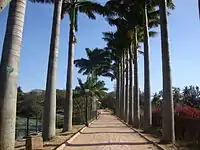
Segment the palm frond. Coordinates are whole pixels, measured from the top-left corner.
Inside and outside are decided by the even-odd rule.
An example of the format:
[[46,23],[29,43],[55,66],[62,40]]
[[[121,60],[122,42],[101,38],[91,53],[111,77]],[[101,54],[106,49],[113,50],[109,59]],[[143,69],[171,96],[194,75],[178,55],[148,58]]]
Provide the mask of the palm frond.
[[97,14],[104,15],[106,14],[106,10],[105,7],[104,7],[100,4],[96,2],[90,1],[81,1],[76,3],[78,6],[78,8],[81,13],[85,13],[88,17],[88,18],[92,19],[96,19],[95,13]]

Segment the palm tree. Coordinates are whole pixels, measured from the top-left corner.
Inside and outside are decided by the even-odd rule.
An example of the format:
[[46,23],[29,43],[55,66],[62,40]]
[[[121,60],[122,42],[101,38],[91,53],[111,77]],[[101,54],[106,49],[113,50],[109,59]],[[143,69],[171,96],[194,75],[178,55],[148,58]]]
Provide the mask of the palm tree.
[[116,101],[117,99],[117,104],[116,113],[119,118],[120,116],[120,110],[121,106],[120,97],[121,93],[120,95],[121,89],[120,91],[121,85],[121,70],[120,63],[118,60],[117,67],[117,76],[116,81],[117,79],[116,83],[117,81],[116,94],[117,98]]
[[15,140],[15,131],[16,113],[17,91],[18,72],[19,66],[20,56],[20,52],[22,40],[22,36],[24,23],[24,19],[26,6],[26,1],[24,0],[14,0],[16,1],[11,1],[9,9],[8,19],[7,22],[6,33],[4,39],[1,62],[0,67],[0,122],[0,149],[3,150],[14,150]]
[[163,141],[167,142],[171,142],[174,143],[175,141],[174,121],[174,111],[173,102],[171,76],[170,56],[169,51],[169,45],[168,28],[167,9],[167,4],[166,0],[160,0],[159,8],[160,12],[160,18],[161,36],[162,56],[162,63],[163,83],[163,107],[163,124],[162,122],[163,128]]
[[133,56],[132,51],[133,53],[132,48],[132,42],[129,48],[129,57],[130,55],[129,62],[129,81],[130,79],[129,84],[129,122],[128,122],[131,126],[133,123],[133,115],[134,117],[133,110],[133,106],[134,108],[133,103],[133,76],[132,78],[133,70],[132,72],[133,67],[133,63],[131,62],[133,62],[132,58],[133,58],[132,54]]
[[124,50],[122,53],[122,61],[121,66],[122,70],[121,81],[122,82],[121,85],[121,94],[122,92],[121,97],[121,119],[124,120],[125,120],[125,59]]
[[56,2],[55,0],[52,28],[51,40],[50,49],[49,59],[47,76],[46,89],[46,94],[44,104],[44,109],[43,128],[43,138],[44,140],[48,140],[53,137],[55,136],[55,132],[56,112],[56,79],[57,59],[59,46],[60,26],[61,14],[62,4],[62,0],[57,0]]
[[68,131],[72,130],[72,113],[73,99],[72,95],[73,95],[72,85],[73,77],[73,73],[74,53],[74,48],[76,40],[75,36],[75,32],[77,29],[77,20],[78,12],[85,13],[88,17],[92,19],[96,19],[94,13],[105,14],[105,10],[104,7],[99,4],[95,2],[89,1],[70,0],[63,4],[62,15],[63,18],[65,14],[68,14],[70,18],[70,28],[69,35],[68,54],[68,61],[67,74],[66,93],[66,99],[64,105],[64,122],[63,131]]
[[[87,109],[92,107],[88,107],[91,106],[93,99],[96,97],[100,99],[102,99],[105,94],[105,91],[109,89],[105,88],[105,84],[104,81],[100,81],[96,76],[92,75],[88,75],[86,81],[83,83],[81,79],[78,79],[79,87],[74,88],[78,91],[79,91],[80,95],[80,96],[84,96],[86,97],[85,108],[85,121],[87,122],[85,122],[88,127],[88,112],[90,112],[92,111]],[[87,90],[89,91],[86,91]]]
[[60,28],[61,14],[63,0],[58,0],[54,1],[50,0],[31,0],[31,2],[36,3],[55,3],[54,5],[53,20],[52,25],[52,29],[50,45],[50,49],[48,67],[47,77],[46,86],[46,91],[44,104],[44,108],[43,127],[43,132],[42,132],[44,141],[45,140],[48,140],[53,137],[55,136],[55,132],[56,112],[56,77],[57,61],[59,45]]
[[86,48],[86,53],[88,58],[87,59],[83,58],[78,59],[74,61],[75,66],[79,68],[79,73],[83,73],[83,75],[87,75],[91,74],[99,76],[100,75],[105,76],[107,72],[105,70],[110,68],[111,60],[111,53],[109,51],[105,51],[105,49],[100,49],[96,48],[92,50],[88,48]]
[[139,96],[139,92],[138,77],[138,42],[137,37],[138,35],[137,30],[138,30],[136,26],[134,29],[134,53],[133,51],[134,55],[133,63],[134,65],[134,125],[135,127],[139,127],[140,121],[140,109]]
[[[117,108],[121,110],[118,110],[120,115],[119,115],[121,119],[125,120],[125,88],[126,90],[125,85],[125,52],[124,54],[126,47],[127,49],[128,41],[126,31],[123,27],[123,25],[119,26],[121,27],[117,26],[117,32],[113,33],[107,32],[108,33],[104,33],[104,37],[103,39],[108,42],[107,44],[107,48],[105,49],[111,50],[112,53],[114,57],[113,56],[115,63],[120,65],[119,66],[120,70],[118,69],[120,72],[118,73],[120,78],[120,85],[118,90],[120,94],[118,98],[119,102],[117,103],[120,104],[120,107]],[[108,18],[108,20],[111,24],[111,18]]]
[[98,80],[98,78],[96,76],[92,75],[88,75],[86,81],[83,83],[81,79],[78,78],[78,80],[79,86],[74,89],[79,90],[83,97],[83,94],[85,94],[85,89],[89,89],[88,96],[93,97],[94,97],[94,96],[99,98],[100,99],[104,96],[105,92],[105,91],[109,90],[105,87],[105,85],[104,81]]
[[125,56],[126,54],[126,84],[125,85],[126,89],[125,98],[126,98],[125,103],[125,120],[128,124],[129,120],[129,99],[130,101],[129,96],[129,53],[127,49]]

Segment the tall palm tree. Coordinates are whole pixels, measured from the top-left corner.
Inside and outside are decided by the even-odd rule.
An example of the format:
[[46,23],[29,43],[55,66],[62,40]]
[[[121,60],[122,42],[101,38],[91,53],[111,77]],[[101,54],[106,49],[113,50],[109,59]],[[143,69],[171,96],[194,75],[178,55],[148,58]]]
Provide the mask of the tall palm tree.
[[104,7],[99,4],[98,3],[86,0],[82,1],[76,0],[70,0],[65,3],[64,3],[62,11],[62,17],[66,14],[68,14],[70,19],[70,28],[69,35],[68,54],[68,61],[67,74],[66,93],[66,99],[64,105],[64,122],[63,131],[68,131],[72,130],[72,117],[73,95],[72,85],[73,79],[73,73],[74,53],[74,48],[76,40],[75,36],[75,32],[77,29],[77,17],[79,12],[86,14],[89,18],[94,19],[96,19],[94,13],[105,14],[105,10]]
[[163,124],[162,122],[163,128],[163,141],[167,142],[171,142],[174,143],[175,141],[174,121],[174,112],[173,101],[172,90],[171,67],[170,63],[169,44],[168,28],[167,9],[167,1],[165,0],[160,0],[159,9],[160,7],[160,18],[161,36],[162,56],[162,63],[163,83]]
[[125,120],[128,124],[129,120],[129,99],[130,101],[129,96],[129,54],[128,49],[125,54],[126,56],[126,81],[125,88],[126,86],[125,92],[126,90],[125,96],[125,100],[126,98],[125,103]]
[[122,93],[121,91],[122,95],[121,93],[121,99],[122,105],[121,103],[122,108],[121,113],[121,119],[124,120],[125,120],[125,99],[126,101],[125,96],[125,54],[123,50],[122,59],[122,64],[121,62],[122,66],[122,77],[121,75],[122,79],[121,78],[122,82],[122,88],[121,86]]
[[[115,54],[114,61],[118,62],[116,63],[120,62],[121,66],[120,67],[120,86],[120,93],[119,98],[120,102],[120,111],[119,109],[120,114],[120,118],[124,120],[128,120],[126,118],[126,110],[128,109],[124,108],[127,106],[126,99],[126,91],[127,87],[125,87],[126,74],[125,69],[126,63],[125,65],[126,57],[125,50],[128,43],[126,42],[130,41],[126,38],[126,30],[125,32],[124,28],[121,28],[118,26],[117,32],[112,35],[112,34],[109,35],[107,32],[107,37],[103,39],[107,41],[108,41],[107,46],[111,48],[112,50],[112,54]],[[109,37],[110,35],[112,37]],[[106,35],[105,33],[104,35]]]
[[151,126],[152,124],[152,120],[151,103],[151,94],[150,77],[150,58],[149,53],[150,53],[149,36],[149,29],[148,18],[147,7],[147,3],[144,2],[144,24],[145,22],[144,31],[144,130],[148,130]]
[[24,23],[24,19],[26,6],[26,1],[24,0],[15,0],[10,2],[10,4],[8,17],[5,38],[4,36],[4,41],[1,61],[0,68],[0,123],[0,149],[3,150],[14,150],[15,140],[15,131],[16,113],[17,91],[18,73],[19,69],[20,53]]
[[[89,110],[90,112],[92,111],[87,109],[92,108],[88,106],[90,105],[91,107],[92,102],[94,97],[96,97],[100,99],[102,99],[104,95],[106,90],[108,89],[104,87],[106,86],[105,85],[104,81],[99,81],[97,77],[91,74],[92,75],[88,75],[86,81],[83,83],[81,79],[78,79],[79,87],[75,87],[77,88],[75,89],[79,91],[81,96],[86,96],[85,109],[86,107],[85,112],[85,117],[86,125],[88,125],[88,114]],[[86,93],[86,89],[88,90]]]
[[[138,18],[138,13],[141,12],[137,9],[133,8],[124,2],[119,0],[118,1],[112,0],[111,0],[105,5],[109,8],[113,8],[116,13],[120,16],[118,19],[110,19],[109,22],[110,24],[114,24],[118,26],[120,25],[121,26],[126,26],[126,33],[128,33],[131,40],[134,40],[133,44],[134,46],[134,58],[132,59],[134,64],[134,123],[136,127],[139,126],[140,118],[139,98],[138,79],[138,65],[137,60],[138,46],[137,35],[141,32],[136,30],[139,23],[138,23],[139,21],[137,20]],[[134,18],[137,18],[137,19],[133,19],[133,15],[133,13],[135,17]],[[130,43],[126,45],[129,47],[131,43]],[[132,118],[131,115],[130,118]],[[122,9],[117,9],[120,8]],[[139,36],[140,38],[140,35]]]
[[50,49],[48,66],[47,77],[46,86],[46,90],[44,104],[44,108],[43,127],[43,132],[42,132],[44,141],[45,140],[48,140],[54,136],[55,136],[56,111],[56,75],[58,51],[59,47],[60,29],[61,13],[63,0],[55,0],[57,1],[49,0],[31,0],[31,2],[36,3],[54,3],[54,9],[53,16],[52,29],[50,45]]
[[139,127],[140,121],[140,109],[139,96],[139,92],[138,77],[138,42],[137,38],[138,34],[138,30],[136,26],[135,25],[134,32],[134,57],[133,61],[134,67],[134,125],[135,127]]
[[120,63],[118,60],[118,62],[117,66],[118,64],[117,69],[117,76],[116,81],[117,79],[116,83],[117,82],[116,92],[117,98],[117,106],[116,110],[117,112],[116,113],[119,118],[120,116],[120,110],[121,104],[120,100],[121,90],[120,91],[121,87],[121,70]]
[[133,72],[132,68],[133,70],[133,62],[132,64],[133,60],[132,61],[133,57],[132,55],[133,55],[132,51],[133,53],[132,48],[132,42],[128,50],[129,52],[129,57],[130,55],[129,62],[129,81],[130,79],[129,84],[129,122],[128,122],[131,126],[133,123],[133,115],[134,117],[133,110],[134,106],[133,105],[133,78],[132,76]]
[[44,140],[48,140],[53,137],[54,137],[56,132],[55,128],[56,116],[56,79],[57,59],[59,46],[60,26],[61,14],[62,4],[63,0],[56,0],[54,6],[54,10],[52,28],[51,39],[50,48],[49,59],[47,77],[46,88],[46,92],[44,104],[44,108],[43,127],[43,138]]

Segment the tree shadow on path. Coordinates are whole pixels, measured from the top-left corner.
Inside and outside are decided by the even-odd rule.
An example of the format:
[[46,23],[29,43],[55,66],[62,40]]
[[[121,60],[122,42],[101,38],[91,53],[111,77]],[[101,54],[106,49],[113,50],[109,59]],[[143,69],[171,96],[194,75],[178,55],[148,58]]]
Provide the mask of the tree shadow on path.
[[134,132],[79,132],[82,134],[132,134],[137,132],[132,131]]
[[103,143],[102,141],[101,143],[97,143],[83,144],[77,144],[67,143],[64,145],[68,146],[75,147],[83,147],[88,146],[86,147],[95,146],[102,146],[117,145],[139,145],[152,144],[149,142],[108,142],[110,143],[107,142]]
[[87,128],[127,128],[127,126],[119,126],[115,125],[117,126],[91,126]]

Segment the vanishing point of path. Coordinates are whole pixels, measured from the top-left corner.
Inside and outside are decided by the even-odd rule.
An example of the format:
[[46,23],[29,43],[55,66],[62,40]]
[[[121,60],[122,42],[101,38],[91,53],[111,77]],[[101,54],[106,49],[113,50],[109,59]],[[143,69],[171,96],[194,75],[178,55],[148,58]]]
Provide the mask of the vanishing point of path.
[[141,137],[135,132],[117,119],[116,117],[112,115],[108,112],[103,111],[101,114],[99,119],[95,121],[87,128],[74,139],[69,143],[66,143],[66,145],[63,150],[158,150],[157,148],[147,141]]

